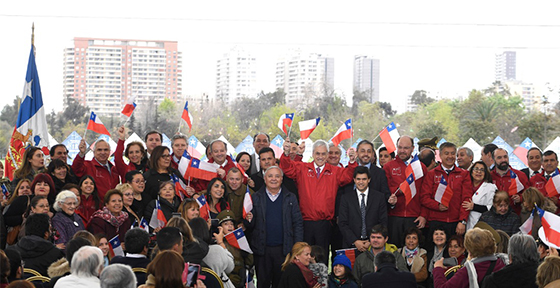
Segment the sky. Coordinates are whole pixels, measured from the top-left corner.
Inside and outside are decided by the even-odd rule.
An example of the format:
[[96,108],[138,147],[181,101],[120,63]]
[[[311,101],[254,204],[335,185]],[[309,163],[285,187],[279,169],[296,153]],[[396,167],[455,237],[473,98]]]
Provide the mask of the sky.
[[560,32],[560,19],[557,15],[558,5],[553,1],[333,1],[136,1],[31,1],[4,1],[0,5],[0,54],[2,58],[0,73],[0,107],[12,103],[14,98],[22,93],[30,47],[31,25],[35,24],[36,59],[46,110],[62,110],[62,71],[63,49],[72,47],[74,37],[84,37],[178,41],[179,50],[183,53],[183,92],[186,97],[203,93],[215,94],[216,61],[235,46],[250,52],[258,59],[258,89],[268,93],[274,91],[275,64],[277,59],[293,48],[335,57],[335,89],[337,94],[346,98],[351,106],[353,73],[353,56],[368,55],[380,60],[380,100],[389,102],[401,113],[406,109],[406,97],[416,90],[438,91],[451,95],[467,95],[471,89],[485,89],[494,81],[494,55],[505,50],[517,50],[517,78],[529,83],[542,84],[548,82],[560,85]]

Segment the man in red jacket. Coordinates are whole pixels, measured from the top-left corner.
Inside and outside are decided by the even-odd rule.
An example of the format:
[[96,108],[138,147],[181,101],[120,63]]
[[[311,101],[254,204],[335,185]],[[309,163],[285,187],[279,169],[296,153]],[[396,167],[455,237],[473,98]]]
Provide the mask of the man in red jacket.
[[[448,236],[456,234],[463,235],[466,229],[466,220],[468,219],[469,211],[465,210],[462,206],[463,201],[468,201],[472,196],[473,191],[471,179],[468,171],[456,166],[455,165],[457,148],[455,144],[449,142],[445,142],[439,146],[440,154],[441,164],[429,171],[425,177],[421,191],[421,204],[428,209],[429,213],[428,217],[431,236],[436,228],[445,230]],[[448,189],[444,189],[446,185]]]
[[348,149],[348,155],[350,159],[348,166],[345,168],[334,166],[326,162],[328,155],[328,145],[325,141],[321,140],[316,141],[313,146],[313,163],[305,163],[291,160],[289,156],[291,144],[288,137],[283,144],[284,152],[280,159],[280,167],[284,172],[286,176],[294,180],[297,184],[300,206],[303,219],[304,237],[304,241],[311,245],[319,245],[328,251],[331,231],[331,221],[334,217],[335,203],[337,192],[339,187],[346,185],[352,181],[354,169],[357,165],[355,148]]
[[510,205],[515,213],[519,215],[521,211],[522,193],[525,188],[529,187],[529,182],[527,176],[522,172],[518,170],[514,169],[509,166],[509,158],[508,153],[505,149],[501,148],[497,148],[493,153],[493,159],[495,163],[494,169],[491,172],[493,183],[497,186],[498,190],[500,190],[508,192],[511,182],[516,180],[511,178],[510,171],[514,172],[522,185],[523,185],[523,189],[519,190],[515,195],[511,196],[511,200]]
[[91,160],[84,160],[86,154],[87,146],[84,139],[82,139],[79,145],[79,153],[75,158],[72,165],[72,169],[78,178],[88,175],[92,176],[94,178],[100,199],[103,199],[107,191],[117,186],[120,182],[120,178],[117,169],[108,159],[110,155],[110,145],[104,140],[98,140],[94,145],[94,158]]
[[[545,197],[549,197],[545,187],[547,182],[549,181],[551,177],[554,172],[558,167],[558,163],[557,154],[553,151],[549,150],[544,152],[543,157],[543,168],[541,172],[536,174],[530,178],[530,186],[537,188]],[[556,204],[559,204],[559,196],[554,196],[549,198]]]
[[[427,213],[420,203],[420,193],[424,177],[415,179],[415,185],[417,190],[417,194],[407,206],[404,194],[398,190],[400,184],[404,182],[408,176],[405,171],[412,160],[412,153],[414,149],[413,139],[408,136],[401,136],[397,142],[397,157],[383,166],[391,195],[388,200],[391,206],[388,210],[388,216],[389,240],[399,247],[403,247],[404,243],[405,231],[410,227],[424,228],[427,220]],[[421,163],[423,175],[426,175],[427,171],[425,165]]]

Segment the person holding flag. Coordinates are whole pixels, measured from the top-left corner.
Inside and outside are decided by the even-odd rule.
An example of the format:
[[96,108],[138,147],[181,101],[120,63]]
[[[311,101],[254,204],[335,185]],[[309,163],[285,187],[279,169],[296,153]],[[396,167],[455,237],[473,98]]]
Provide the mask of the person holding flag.
[[171,167],[171,154],[169,148],[165,146],[159,146],[155,147],[149,160],[149,165],[150,169],[143,174],[146,181],[145,187],[145,191],[152,199],[156,199],[158,197],[160,190],[160,184],[163,182],[172,181],[180,184],[180,181],[187,183],[179,171]]
[[560,174],[555,173],[558,169],[558,162],[557,155],[554,151],[548,150],[543,153],[543,168],[541,172],[536,174],[530,178],[530,185],[538,189],[545,197],[549,197],[557,206],[560,205],[558,194],[560,194],[560,188],[555,185],[554,180],[559,181],[555,178],[558,178]]
[[521,203],[523,202],[522,195],[523,190],[529,186],[529,182],[527,176],[521,171],[511,168],[509,164],[509,158],[507,150],[501,148],[497,148],[492,153],[493,160],[495,164],[491,173],[494,184],[496,184],[498,190],[507,191],[511,197],[511,202],[510,204],[517,215],[520,215],[521,209]]
[[471,199],[473,192],[471,179],[468,171],[455,166],[457,149],[456,145],[450,142],[445,142],[439,146],[441,160],[441,164],[435,168],[427,172],[421,189],[420,196],[422,205],[429,211],[428,217],[431,235],[436,227],[442,227],[447,235],[451,236],[456,234],[463,235],[466,231],[466,226],[469,214],[469,211],[462,207],[462,203]]
[[254,253],[254,258],[256,267],[257,283],[258,287],[277,287],[281,276],[281,266],[286,256],[291,250],[293,244],[303,240],[303,220],[296,196],[283,185],[283,171],[277,166],[269,166],[264,172],[264,186],[253,194],[253,210],[247,214],[246,220],[244,221],[247,231],[251,231],[251,248]]
[[246,195],[248,190],[250,196],[253,194],[253,190],[243,183],[243,176],[241,172],[237,167],[232,167],[228,172],[226,179],[226,197],[232,212],[234,213],[234,217],[235,223],[241,224],[243,218],[243,211],[244,197],[251,197]]
[[[399,247],[403,247],[405,238],[404,231],[411,227],[424,228],[426,224],[428,212],[421,204],[419,195],[414,196],[408,204],[405,195],[399,187],[410,175],[407,171],[412,170],[411,163],[413,159],[412,154],[414,147],[413,139],[409,136],[404,135],[397,140],[397,157],[383,166],[391,195],[388,200],[391,207],[388,210],[388,218],[389,238],[393,243]],[[421,188],[425,177],[416,176],[412,181],[419,192]],[[422,175],[427,175],[427,167],[418,160],[416,165],[420,165],[419,169]]]
[[244,287],[247,277],[246,269],[250,269],[253,265],[253,254],[246,251],[239,248],[250,248],[240,246],[239,243],[247,244],[247,241],[243,235],[242,239],[245,241],[238,241],[241,239],[236,239],[233,244],[229,239],[228,234],[237,231],[235,227],[234,220],[235,214],[230,210],[222,210],[217,216],[219,228],[221,226],[226,241],[224,241],[226,248],[233,256],[235,265],[233,270],[228,275],[232,284],[236,287]]
[[112,189],[121,182],[117,168],[108,160],[110,155],[110,145],[105,140],[101,139],[95,142],[94,147],[94,159],[90,160],[85,160],[85,158],[87,147],[85,140],[81,139],[79,146],[79,153],[75,158],[72,165],[72,169],[77,177],[80,178],[86,175],[91,175],[94,179],[97,186],[99,198],[103,199],[108,190]]
[[166,223],[173,217],[173,213],[177,212],[179,207],[181,203],[180,198],[176,195],[175,186],[172,181],[168,181],[164,182],[161,182],[159,191],[157,199],[152,200],[145,208],[144,217],[148,222],[148,223],[152,223],[152,219],[154,214],[156,214],[159,221],[161,217],[160,212],[154,213],[155,209],[160,210],[164,217],[163,221]]
[[[125,179],[126,173],[130,171],[136,170],[141,171],[146,171],[147,167],[148,159],[145,157],[146,153],[144,146],[141,142],[137,141],[130,142],[126,147],[126,149],[123,147],[127,137],[127,133],[124,125],[119,127],[117,131],[119,137],[116,149],[114,155],[114,159],[115,165],[121,178],[121,179]],[[125,156],[129,161],[128,165],[125,163],[123,157],[123,151]]]
[[291,146],[289,137],[285,139],[283,146],[284,152],[280,159],[280,167],[286,175],[294,180],[297,184],[304,229],[304,241],[312,245],[320,245],[325,251],[329,251],[330,238],[331,234],[331,221],[334,217],[335,203],[338,188],[348,184],[353,180],[353,175],[354,169],[357,165],[356,160],[356,152],[354,148],[348,148],[349,163],[346,168],[337,167],[327,163],[328,149],[328,144],[323,140],[317,140],[313,145],[313,162],[309,163],[297,162],[290,159],[289,155]]

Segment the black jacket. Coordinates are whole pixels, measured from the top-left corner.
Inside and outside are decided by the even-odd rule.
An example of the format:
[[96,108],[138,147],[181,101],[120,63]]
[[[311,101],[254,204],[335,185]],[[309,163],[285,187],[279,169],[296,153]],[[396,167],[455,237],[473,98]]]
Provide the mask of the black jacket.
[[[264,185],[263,173],[264,172],[260,171],[259,172],[252,174],[250,177],[253,181],[255,183],[255,187],[252,187],[253,191],[257,191],[261,189]],[[297,197],[299,201],[297,186],[293,180],[285,175],[283,176],[282,185],[284,186]]]
[[[388,184],[385,172],[382,168],[377,167],[373,162],[370,166],[369,171],[371,180],[369,184],[369,189],[374,190],[380,192],[384,195],[386,201],[388,200],[391,194],[389,190]],[[346,189],[353,189],[355,184],[353,181],[344,187],[346,191]],[[388,205],[390,204],[385,204]]]
[[14,249],[20,252],[22,259],[25,263],[25,268],[29,268],[39,272],[42,276],[47,276],[47,270],[50,265],[59,259],[64,257],[63,252],[57,248],[54,244],[49,241],[34,235],[26,236],[19,240],[17,244],[7,249]]
[[[174,196],[174,200],[173,203],[171,203],[163,198],[159,198],[160,206],[163,213],[166,219],[166,221],[169,221],[173,215],[174,212],[177,212],[181,202],[178,196]],[[156,205],[156,200],[152,200],[145,208],[144,217],[148,223],[150,222],[152,215],[153,212]],[[141,217],[140,214],[139,217]]]
[[382,264],[375,273],[369,273],[362,277],[362,288],[382,288],[386,287],[391,288],[416,288],[417,284],[413,273],[407,272],[398,271],[396,267],[392,264]]
[[[286,255],[290,252],[294,243],[303,241],[303,220],[298,202],[294,194],[290,192],[287,188],[283,186],[279,197],[282,197],[282,219],[284,235],[283,236],[283,254]],[[266,193],[266,187],[263,186],[260,190],[253,194],[252,198],[253,202],[253,220],[250,224],[245,220],[244,223],[248,229],[251,236],[251,247],[255,255],[263,256],[265,254],[266,240],[266,230],[267,224],[266,217],[266,201],[268,196]]]
[[537,270],[539,263],[520,263],[519,264],[513,263],[507,266],[500,270],[493,273],[485,278],[481,286],[482,288],[507,287],[537,288],[536,282],[536,276]]
[[[340,200],[340,205],[339,209],[338,222],[339,228],[343,237],[343,248],[351,248],[356,240],[360,239],[361,233],[361,216],[360,203],[361,199],[359,199],[355,189],[347,186]],[[366,236],[369,236],[369,232],[374,225],[379,224],[383,224],[386,228],[388,224],[387,209],[387,205],[382,193],[374,190],[370,188],[368,193],[366,207]]]
[[304,277],[300,269],[296,264],[290,263],[283,272],[279,283],[277,288],[308,288],[307,282],[306,282]]
[[171,173],[175,175],[179,179],[186,183],[187,183],[179,171],[170,167],[169,169],[170,173],[159,173],[155,170],[151,169],[145,172],[144,175],[146,182],[144,193],[148,194],[152,199],[156,199],[158,195],[161,182],[171,181]]

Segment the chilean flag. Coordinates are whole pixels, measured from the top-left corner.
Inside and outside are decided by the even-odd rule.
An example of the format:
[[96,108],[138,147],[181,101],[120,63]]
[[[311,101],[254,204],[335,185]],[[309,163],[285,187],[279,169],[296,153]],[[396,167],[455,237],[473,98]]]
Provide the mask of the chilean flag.
[[243,219],[247,219],[246,218],[247,213],[252,211],[253,209],[253,204],[251,196],[249,190],[249,186],[247,185],[246,193],[244,197],[243,206]]
[[508,189],[508,194],[511,196],[515,195],[519,192],[523,190],[524,188],[523,184],[522,184],[514,171],[510,169],[509,172],[510,170],[511,183]]
[[545,189],[547,193],[547,197],[552,197],[556,196],[560,194],[560,172],[558,168],[551,174],[551,176],[545,185]]
[[529,148],[533,147],[533,143],[531,139],[527,137],[513,152],[525,165],[528,165],[527,153]]
[[415,179],[413,174],[410,174],[405,180],[404,182],[400,184],[399,188],[403,193],[405,197],[407,206],[409,203],[416,194]]
[[453,190],[449,187],[447,182],[443,176],[442,176],[439,184],[436,191],[435,198],[436,201],[447,207],[449,207],[449,203],[451,199],[453,196]]
[[524,234],[528,235],[532,235],[532,229],[534,216],[535,210],[534,208],[531,214],[527,220],[519,227],[519,230]]
[[176,175],[172,174],[171,175],[170,177],[173,182],[175,186],[176,195],[183,201],[185,197],[189,197],[187,195],[186,189],[185,191],[186,186],[181,179],[179,179]]
[[190,177],[209,181],[217,176],[217,169],[221,167],[218,164],[205,162],[195,158],[191,158],[191,160],[185,174],[184,178]]
[[347,119],[344,123],[338,130],[335,134],[331,140],[335,146],[338,146],[342,140],[349,139],[353,137],[352,119]]
[[294,114],[295,113],[289,113],[287,114],[282,114],[279,120],[278,125],[279,129],[281,129],[287,136],[288,134],[289,129],[292,125]]
[[400,136],[398,132],[394,123],[395,122],[392,122],[388,125],[379,133],[379,137],[382,139],[383,143],[387,149],[387,152],[390,153],[394,152],[396,149],[396,143],[398,139]]
[[8,199],[9,195],[9,191],[7,187],[6,188],[5,184],[2,184],[1,186],[3,197],[3,199]]
[[405,170],[405,175],[409,175],[409,174],[413,173],[415,179],[419,179],[423,177],[423,173],[422,166],[421,162],[419,161],[418,154],[416,154],[408,165]]
[[111,258],[115,257],[116,256],[125,256],[122,248],[121,243],[118,237],[120,236],[118,235],[117,235],[110,240],[109,241],[109,246]]
[[[540,238],[554,245],[547,245],[550,246],[557,246],[553,248],[560,249],[560,243],[560,217],[550,212],[542,210],[541,208],[536,207],[537,212],[541,219],[542,227],[544,234],[545,238]],[[541,233],[539,229],[539,237]]]
[[94,112],[91,112],[90,118],[87,127],[87,129],[95,132],[101,134],[109,135],[110,136],[109,132],[101,121]]
[[149,224],[145,218],[143,217],[142,217],[139,224],[139,228],[141,228],[145,230],[145,231],[149,233]]
[[314,130],[318,125],[320,121],[320,117],[319,117],[315,119],[302,121],[298,122],[300,131],[300,138],[303,140],[307,139]]
[[192,128],[192,124],[193,120],[191,115],[189,114],[188,109],[188,101],[186,101],[182,115],[182,119],[185,120],[185,121],[189,127],[189,132],[190,132]]
[[208,220],[209,216],[210,207],[209,207],[205,196],[204,195],[200,195],[196,200],[199,206],[199,216],[204,219],[207,220]]
[[187,150],[190,156],[191,155],[195,158],[202,159],[205,154],[206,150],[206,149],[198,139],[193,134],[189,139],[189,144],[188,142]]
[[155,229],[160,227],[164,227],[167,223],[167,221],[164,215],[160,205],[159,200],[156,199],[156,205],[154,208],[149,224],[149,226]]
[[225,235],[225,239],[227,240],[230,245],[239,249],[247,252],[253,255],[253,251],[251,250],[244,233],[241,227],[237,229]]
[[136,106],[135,100],[136,96],[132,96],[128,98],[124,107],[121,113],[128,117],[130,117],[132,114],[137,105]]
[[349,258],[349,259],[351,263],[351,267],[353,268],[355,261],[357,248],[353,248],[351,249],[344,249],[336,250],[335,252],[337,257],[339,255],[344,255]]

